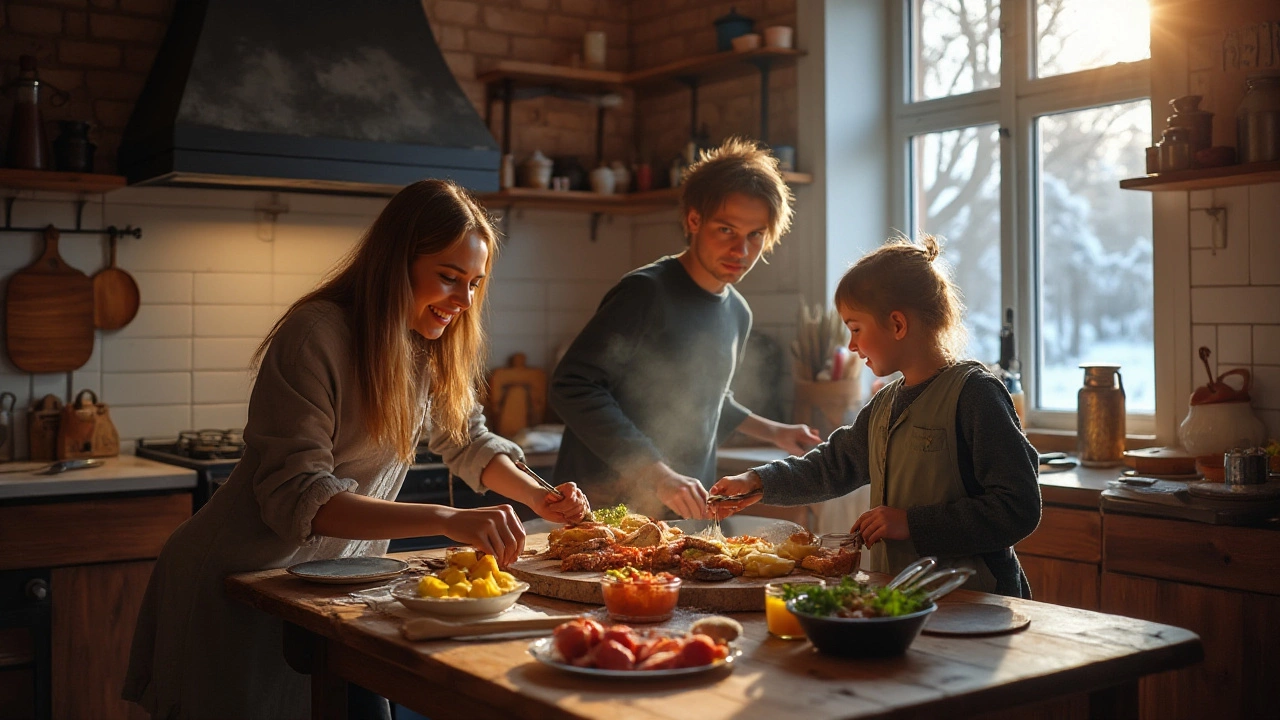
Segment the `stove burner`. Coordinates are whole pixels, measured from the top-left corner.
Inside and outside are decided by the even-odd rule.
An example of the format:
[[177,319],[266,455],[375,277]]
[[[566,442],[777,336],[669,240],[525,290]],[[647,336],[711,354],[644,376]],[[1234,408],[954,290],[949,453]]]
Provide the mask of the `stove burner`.
[[244,451],[243,431],[236,429],[221,430],[217,429],[206,429],[197,431],[183,431],[179,433],[179,438],[174,450],[177,454],[194,459],[239,459]]

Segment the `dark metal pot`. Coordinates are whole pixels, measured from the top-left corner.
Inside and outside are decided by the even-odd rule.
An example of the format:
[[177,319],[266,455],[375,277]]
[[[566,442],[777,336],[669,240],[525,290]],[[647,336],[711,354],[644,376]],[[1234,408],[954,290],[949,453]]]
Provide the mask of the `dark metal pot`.
[[849,658],[881,658],[902,655],[919,634],[930,616],[938,608],[933,602],[923,609],[910,614],[893,617],[859,618],[824,617],[807,614],[797,610],[795,606],[797,598],[787,602],[787,607],[796,617],[808,638],[819,651],[832,655]]

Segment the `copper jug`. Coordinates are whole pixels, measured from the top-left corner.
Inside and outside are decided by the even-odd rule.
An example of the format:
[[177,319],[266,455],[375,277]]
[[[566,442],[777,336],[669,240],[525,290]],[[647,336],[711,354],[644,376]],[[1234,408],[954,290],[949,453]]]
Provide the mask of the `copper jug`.
[[1086,467],[1109,467],[1121,464],[1125,447],[1125,394],[1118,364],[1080,364],[1085,371],[1083,387],[1078,392],[1077,427],[1078,454],[1081,464]]

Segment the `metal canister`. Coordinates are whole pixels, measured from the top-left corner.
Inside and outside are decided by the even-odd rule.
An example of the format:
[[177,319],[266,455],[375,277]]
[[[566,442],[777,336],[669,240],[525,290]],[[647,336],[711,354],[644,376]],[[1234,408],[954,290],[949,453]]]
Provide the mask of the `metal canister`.
[[1082,465],[1086,467],[1109,467],[1121,464],[1125,447],[1125,393],[1118,365],[1102,364],[1080,364],[1085,371],[1083,387],[1078,391],[1077,426],[1078,454]]
[[1224,452],[1224,483],[1227,487],[1265,484],[1268,479],[1268,471],[1269,459],[1264,450],[1256,447],[1244,449],[1237,448]]
[[0,462],[8,462],[14,460],[14,424],[13,411],[16,401],[16,396],[9,391],[0,392]]

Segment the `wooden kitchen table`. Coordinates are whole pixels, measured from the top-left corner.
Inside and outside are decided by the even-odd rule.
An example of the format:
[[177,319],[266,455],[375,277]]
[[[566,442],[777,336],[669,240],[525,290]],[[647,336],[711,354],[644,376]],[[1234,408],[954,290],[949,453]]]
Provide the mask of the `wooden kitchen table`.
[[[884,660],[843,660],[816,653],[808,642],[779,640],[767,634],[763,613],[734,613],[746,632],[737,642],[744,652],[733,667],[676,679],[618,681],[573,675],[538,663],[527,652],[530,639],[495,641],[460,640],[408,641],[401,637],[399,617],[365,608],[324,603],[361,587],[309,584],[278,569],[232,576],[226,580],[227,595],[286,621],[285,653],[293,666],[312,675],[312,718],[345,718],[347,682],[356,683],[435,720],[513,718],[640,720],[824,718],[923,718],[952,717],[1013,708],[1086,693],[1091,718],[1137,718],[1138,678],[1196,663],[1204,656],[1199,636],[1180,628],[1113,615],[965,591],[954,592],[944,600],[1003,604],[1032,618],[1029,627],[1014,634],[977,638],[921,635],[903,657]],[[595,608],[526,594],[520,602],[549,611],[588,612]]]

